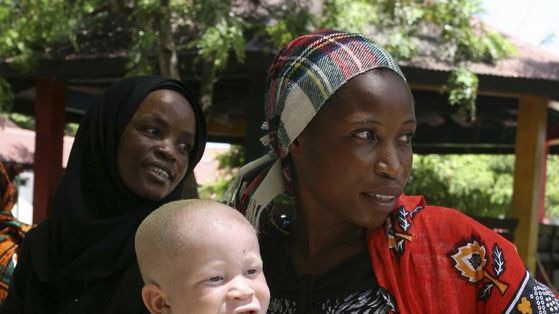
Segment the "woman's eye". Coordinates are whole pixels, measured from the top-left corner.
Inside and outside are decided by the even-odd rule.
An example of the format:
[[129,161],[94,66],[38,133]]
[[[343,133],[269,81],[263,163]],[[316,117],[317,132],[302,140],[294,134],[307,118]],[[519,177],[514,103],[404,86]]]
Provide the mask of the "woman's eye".
[[370,140],[374,140],[375,138],[375,136],[372,130],[363,130],[356,133],[355,132],[355,136],[361,139]]
[[185,143],[181,143],[177,145],[178,150],[179,150],[184,153],[187,154],[190,152],[191,148],[191,146],[189,144]]
[[406,133],[399,137],[401,138],[397,139],[402,142],[407,144],[411,143],[413,137],[413,133],[409,132],[410,133]]
[[152,127],[146,127],[143,131],[149,135],[154,136],[158,136],[160,134],[160,130],[158,128]]

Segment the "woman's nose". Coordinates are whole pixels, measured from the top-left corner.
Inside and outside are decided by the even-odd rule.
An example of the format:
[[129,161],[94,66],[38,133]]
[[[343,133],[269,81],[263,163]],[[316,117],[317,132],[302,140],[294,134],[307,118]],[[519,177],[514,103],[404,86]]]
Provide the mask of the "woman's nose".
[[156,146],[155,151],[156,155],[162,158],[166,159],[170,159],[174,158],[175,151],[176,149],[173,144],[168,142],[169,141],[162,141]]
[[383,147],[379,153],[374,166],[374,170],[376,174],[384,177],[395,178],[402,174],[404,169],[401,161],[399,157],[397,148],[392,145],[384,145],[387,147]]

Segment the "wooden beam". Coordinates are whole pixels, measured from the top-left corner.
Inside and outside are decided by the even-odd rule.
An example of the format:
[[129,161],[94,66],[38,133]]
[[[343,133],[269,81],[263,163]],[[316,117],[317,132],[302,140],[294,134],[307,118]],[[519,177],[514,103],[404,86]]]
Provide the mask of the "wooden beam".
[[[478,96],[481,95],[497,97],[510,98],[517,98],[527,95],[525,94],[518,93],[512,92],[506,92],[500,91],[496,89],[479,89],[478,92]],[[421,83],[414,83],[409,83],[410,89],[415,90],[426,91],[430,91],[441,92],[441,86],[437,85]]]
[[513,215],[519,222],[514,238],[519,253],[530,271],[535,274],[537,251],[537,241],[539,224],[538,215],[541,200],[540,196],[545,166],[545,147],[547,123],[547,115],[548,99],[543,97],[526,96],[519,98],[518,122],[516,131],[514,185],[512,203]]
[[224,138],[239,138],[243,139],[246,134],[246,121],[242,120],[233,121],[225,122],[210,118],[210,121],[207,122],[207,130],[208,136]]
[[65,101],[65,83],[53,79],[41,77],[37,82],[35,109],[36,125],[34,164],[33,220],[33,223],[39,223],[48,216],[50,212],[53,195],[62,173],[62,164],[64,125],[65,119],[64,115]]

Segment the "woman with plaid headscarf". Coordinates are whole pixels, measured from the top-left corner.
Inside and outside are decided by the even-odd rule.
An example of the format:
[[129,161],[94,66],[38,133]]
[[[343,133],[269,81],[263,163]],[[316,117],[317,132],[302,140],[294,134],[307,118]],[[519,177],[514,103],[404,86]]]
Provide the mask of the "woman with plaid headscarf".
[[[362,35],[328,30],[323,30],[296,38],[279,51],[270,67],[266,97],[266,136],[261,140],[271,149],[267,155],[243,167],[229,199],[230,204],[243,211],[259,231],[266,276],[272,296],[268,313],[559,313],[559,302],[551,291],[530,276],[511,242],[454,209],[427,205],[422,196],[408,196],[403,193],[412,165],[411,140],[416,128],[413,97],[402,72],[389,54]],[[279,203],[286,195],[294,199],[293,214],[282,212]]]

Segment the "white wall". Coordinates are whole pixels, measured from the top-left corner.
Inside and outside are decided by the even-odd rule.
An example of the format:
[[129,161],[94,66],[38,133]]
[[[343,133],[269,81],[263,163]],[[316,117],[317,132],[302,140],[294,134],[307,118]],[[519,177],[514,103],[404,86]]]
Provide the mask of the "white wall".
[[12,212],[17,219],[25,223],[30,224],[32,223],[33,213],[33,189],[34,175],[32,171],[24,171],[19,174],[16,179],[18,183],[18,190],[19,194],[17,203],[12,210]]

